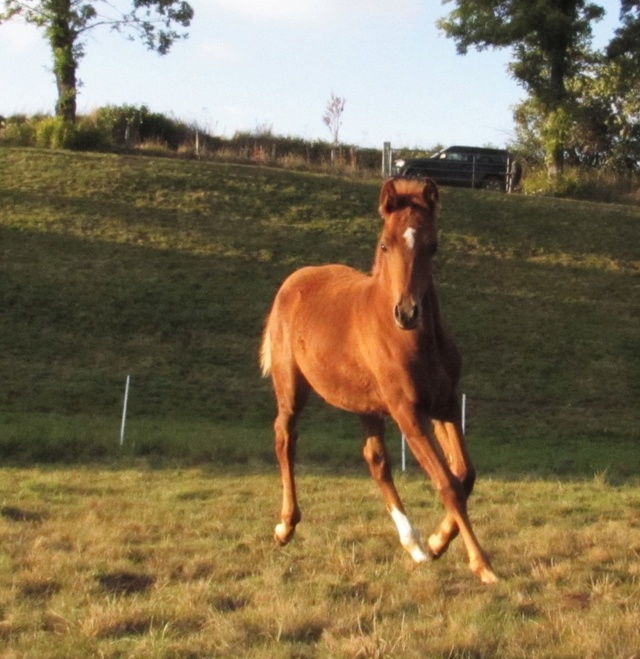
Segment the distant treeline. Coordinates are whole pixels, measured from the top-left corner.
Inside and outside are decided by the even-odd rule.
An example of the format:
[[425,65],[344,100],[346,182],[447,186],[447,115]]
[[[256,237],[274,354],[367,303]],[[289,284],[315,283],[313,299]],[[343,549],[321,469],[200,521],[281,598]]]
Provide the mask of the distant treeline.
[[[274,166],[292,170],[326,172],[367,177],[380,175],[382,170],[382,148],[367,148],[318,140],[312,141],[301,138],[275,135],[269,126],[258,126],[254,131],[238,131],[231,137],[217,136],[197,125],[151,111],[145,106],[104,106],[87,115],[80,116],[74,124],[49,115],[17,115],[0,118],[0,144],[84,151],[143,152],[189,158],[199,158],[227,162]],[[510,149],[526,167],[520,190],[525,193],[640,204],[640,177],[632,168],[623,171],[587,164],[568,166],[556,178],[550,178],[545,164],[531,151],[518,144],[512,144]],[[436,144],[424,149],[408,148],[392,145],[394,158],[426,157],[440,150],[444,145]]]
[[237,132],[230,138],[214,135],[194,124],[151,111],[144,105],[139,107],[124,105],[99,108],[88,115],[80,116],[74,124],[48,115],[16,115],[0,119],[0,140],[7,145],[103,151],[146,150],[158,153],[167,152],[185,156],[220,158],[264,164],[280,164],[291,167],[381,170],[382,149],[364,148],[342,144],[337,145],[321,140],[311,141],[297,137],[275,136],[269,128],[258,128],[254,131]]

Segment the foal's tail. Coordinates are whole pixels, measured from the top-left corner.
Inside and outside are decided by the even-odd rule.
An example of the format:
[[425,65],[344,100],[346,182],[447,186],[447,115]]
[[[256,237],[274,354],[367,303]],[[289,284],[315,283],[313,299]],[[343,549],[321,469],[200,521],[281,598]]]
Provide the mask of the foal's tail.
[[263,377],[268,377],[271,371],[271,365],[272,361],[271,352],[271,343],[269,327],[269,322],[267,319],[260,350],[260,364]]

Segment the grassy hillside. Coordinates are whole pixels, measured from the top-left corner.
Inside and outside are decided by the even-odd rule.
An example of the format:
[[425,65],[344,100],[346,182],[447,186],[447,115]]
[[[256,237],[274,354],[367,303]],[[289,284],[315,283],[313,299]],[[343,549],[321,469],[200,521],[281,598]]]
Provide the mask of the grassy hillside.
[[[0,152],[0,449],[5,460],[95,458],[116,453],[125,376],[132,378],[125,449],[137,455],[168,455],[193,460],[256,461],[270,456],[273,403],[268,382],[260,380],[256,357],[263,319],[279,282],[292,270],[306,263],[343,262],[368,270],[379,227],[376,210],[379,181],[361,182],[270,169],[176,160],[2,148]],[[638,473],[640,354],[638,346],[640,208],[445,189],[443,194],[442,241],[438,278],[444,312],[461,345],[465,362],[463,388],[469,399],[469,442],[478,466],[485,471],[589,475],[606,469],[618,478]],[[357,441],[341,441],[358,433],[357,420],[315,404],[305,421],[301,460],[359,462]]]

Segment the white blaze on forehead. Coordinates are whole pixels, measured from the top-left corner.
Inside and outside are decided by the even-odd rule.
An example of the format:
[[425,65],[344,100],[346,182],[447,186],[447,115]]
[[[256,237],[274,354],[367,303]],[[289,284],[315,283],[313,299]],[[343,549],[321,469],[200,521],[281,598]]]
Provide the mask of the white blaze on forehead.
[[413,249],[415,245],[415,241],[416,231],[414,228],[409,228],[404,232],[403,236],[409,249]]

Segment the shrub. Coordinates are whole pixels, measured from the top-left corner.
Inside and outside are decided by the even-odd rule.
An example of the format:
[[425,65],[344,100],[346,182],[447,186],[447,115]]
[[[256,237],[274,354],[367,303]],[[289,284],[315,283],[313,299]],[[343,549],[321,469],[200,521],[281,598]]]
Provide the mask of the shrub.
[[4,131],[4,140],[8,145],[15,146],[33,146],[35,143],[35,128],[33,122],[27,117],[23,115],[16,115],[6,119]]
[[61,118],[55,117],[46,117],[37,122],[35,127],[36,137],[36,146],[43,148],[48,148],[59,149],[65,147],[66,136],[72,125]]
[[638,189],[638,175],[629,174],[625,175],[606,168],[568,167],[558,176],[553,179],[549,178],[546,168],[540,167],[528,171],[521,184],[522,191],[526,194],[535,194],[607,202],[624,200],[633,201],[633,191]]
[[89,118],[82,118],[76,125],[71,127],[71,129],[68,133],[65,148],[76,150],[89,151],[97,151],[107,149],[111,147],[111,136],[97,125],[93,119]]
[[35,145],[42,148],[80,150],[102,150],[110,147],[111,143],[109,135],[102,129],[96,123],[92,118],[82,118],[75,124],[66,121],[59,117],[46,117],[39,120],[35,125]]
[[111,144],[121,147],[134,147],[144,143],[152,143],[152,149],[158,149],[158,144],[175,151],[182,145],[191,140],[193,131],[186,124],[159,113],[153,113],[144,105],[138,107],[130,105],[106,106],[97,110],[93,114],[95,124],[100,127],[104,134],[109,137]]
[[159,113],[150,113],[148,111],[142,115],[142,120],[139,131],[141,142],[163,143],[172,150],[176,151],[180,145],[188,141],[190,132],[188,127],[183,123]]

